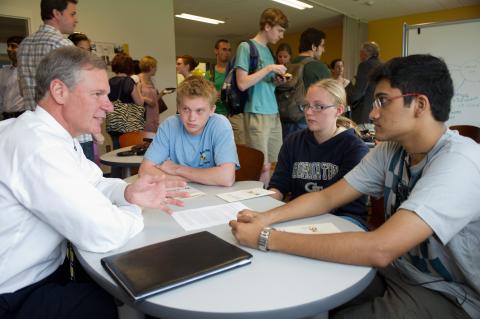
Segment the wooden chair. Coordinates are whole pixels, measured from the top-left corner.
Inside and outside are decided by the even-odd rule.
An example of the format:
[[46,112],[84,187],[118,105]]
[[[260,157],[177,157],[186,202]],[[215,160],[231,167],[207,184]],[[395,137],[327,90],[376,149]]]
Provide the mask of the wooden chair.
[[264,156],[262,152],[246,145],[241,144],[237,144],[237,152],[239,160],[240,165],[240,169],[236,171],[236,181],[240,181],[251,180],[258,181],[260,177],[262,170],[264,162]]
[[119,136],[119,143],[121,148],[125,147],[144,143],[143,139],[145,138],[149,138],[153,139],[155,135],[156,134],[152,132],[140,131],[133,131],[135,132],[131,132],[123,134]]
[[480,143],[480,128],[475,126],[467,125],[458,125],[454,126],[451,126],[450,129],[452,130],[456,130],[458,131],[460,135],[472,138],[472,139],[478,143]]

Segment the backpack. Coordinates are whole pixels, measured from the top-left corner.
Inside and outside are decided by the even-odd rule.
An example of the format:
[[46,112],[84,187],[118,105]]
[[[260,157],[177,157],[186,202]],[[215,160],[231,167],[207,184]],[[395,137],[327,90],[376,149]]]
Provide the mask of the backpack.
[[298,63],[291,63],[287,64],[287,73],[292,74],[292,78],[284,83],[277,86],[275,91],[280,117],[282,122],[286,122],[295,123],[304,118],[304,113],[298,107],[303,103],[305,96],[305,88],[303,76],[304,66],[315,59],[307,57]]
[[[226,71],[226,75],[221,91],[221,99],[227,109],[229,115],[233,115],[243,113],[245,105],[248,100],[248,89],[242,92],[238,87],[236,76],[236,72],[235,63],[236,57],[234,56],[228,64]],[[249,74],[253,73],[257,70],[258,66],[259,54],[257,48],[251,40],[246,41],[249,45],[250,50],[249,67]]]

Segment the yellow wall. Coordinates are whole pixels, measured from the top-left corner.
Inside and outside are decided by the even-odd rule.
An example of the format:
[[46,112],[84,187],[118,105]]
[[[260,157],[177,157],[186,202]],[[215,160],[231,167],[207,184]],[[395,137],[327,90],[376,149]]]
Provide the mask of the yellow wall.
[[[399,17],[372,21],[368,23],[368,35],[369,41],[374,41],[378,43],[380,47],[380,56],[382,61],[386,61],[394,57],[401,56],[402,52],[403,30],[403,24],[406,23],[410,25],[415,24],[447,21],[480,18],[480,5],[459,8],[455,9],[438,11],[413,15]],[[447,46],[448,44],[448,39],[445,39]],[[472,39],[472,41],[478,41],[478,39]]]
[[[341,25],[336,26],[326,27],[315,27],[322,31],[326,34],[326,49],[324,53],[321,58],[322,61],[328,65],[334,59],[342,57],[342,35],[343,29]],[[288,33],[288,29],[284,39],[280,41],[274,46],[272,46],[272,50],[275,54],[277,46],[281,43],[287,43],[292,47],[293,56],[296,56],[298,53],[299,41],[301,32],[295,33]]]

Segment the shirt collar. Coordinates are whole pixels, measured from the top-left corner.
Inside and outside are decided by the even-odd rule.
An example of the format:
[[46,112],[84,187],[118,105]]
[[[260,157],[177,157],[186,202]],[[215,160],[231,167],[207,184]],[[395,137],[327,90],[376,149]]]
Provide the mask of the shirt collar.
[[43,122],[48,126],[52,128],[57,134],[63,138],[64,138],[69,141],[73,139],[73,138],[67,130],[48,112],[39,105],[38,104],[34,112],[35,117],[36,116]]

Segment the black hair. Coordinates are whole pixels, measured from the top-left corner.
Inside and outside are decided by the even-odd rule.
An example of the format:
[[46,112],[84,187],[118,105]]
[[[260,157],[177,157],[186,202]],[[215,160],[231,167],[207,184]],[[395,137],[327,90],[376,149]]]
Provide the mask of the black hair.
[[[435,120],[442,122],[446,122],[449,118],[452,98],[454,94],[453,82],[446,64],[442,59],[426,54],[418,54],[405,57],[400,57],[394,58],[376,68],[372,73],[370,77],[372,82],[376,84],[384,79],[389,81],[391,87],[399,89],[403,94],[410,93],[418,93],[427,96],[429,100],[432,114]],[[404,97],[404,104],[410,104],[413,98],[412,96]]]
[[219,48],[219,44],[222,43],[229,43],[229,40],[225,39],[220,39],[216,41],[214,48],[217,49]]
[[41,18],[43,21],[52,19],[53,17],[53,10],[55,9],[61,12],[65,10],[69,3],[77,4],[79,0],[41,0]]
[[333,60],[330,64],[330,69],[334,70],[332,69],[334,69],[337,62],[342,61],[343,63],[343,60],[339,58],[337,58]]
[[82,41],[90,41],[90,40],[85,34],[78,32],[74,32],[68,36],[68,39],[72,41],[75,46],[77,46],[78,43]]
[[8,38],[6,42],[7,44],[11,43],[20,44],[23,40],[26,37],[20,36],[12,36]]
[[288,52],[291,57],[292,53],[292,50],[289,44],[285,43],[281,43],[277,48],[275,56],[277,56],[279,52],[284,51]]
[[327,38],[326,37],[325,33],[317,29],[313,28],[308,28],[301,34],[299,48],[299,53],[307,51],[312,50],[312,45],[317,46],[321,45],[322,39],[323,39]]
[[140,61],[138,59],[134,59],[133,62],[133,72],[134,74],[138,74],[142,72],[140,66]]

